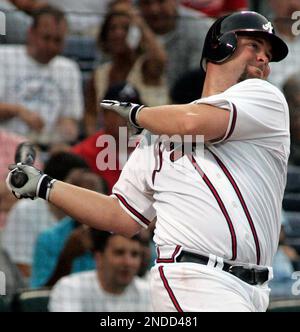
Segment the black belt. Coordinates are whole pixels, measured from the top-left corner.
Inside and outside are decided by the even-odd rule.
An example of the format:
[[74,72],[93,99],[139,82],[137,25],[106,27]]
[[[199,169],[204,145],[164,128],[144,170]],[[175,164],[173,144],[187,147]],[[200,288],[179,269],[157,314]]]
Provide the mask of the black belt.
[[[224,262],[223,265],[222,270],[231,274],[244,281],[251,285],[255,285],[259,284],[260,285],[264,283],[268,280],[269,275],[269,271],[266,267],[259,270],[252,268],[248,268],[241,266],[235,266]],[[177,255],[176,262],[187,262],[200,264],[207,265],[209,261],[208,257],[193,253],[182,251],[178,257]]]

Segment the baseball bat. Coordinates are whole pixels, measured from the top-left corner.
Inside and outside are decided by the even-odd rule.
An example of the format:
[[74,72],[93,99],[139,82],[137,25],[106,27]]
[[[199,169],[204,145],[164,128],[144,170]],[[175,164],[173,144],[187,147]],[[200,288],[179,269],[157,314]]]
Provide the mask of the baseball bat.
[[[34,163],[36,156],[36,152],[34,146],[29,142],[24,142],[20,144],[19,144],[16,150],[15,157],[15,164],[20,163],[32,166]],[[28,180],[28,176],[22,171],[20,170],[16,170],[11,176],[11,184],[17,188],[20,188],[25,185],[25,184]]]

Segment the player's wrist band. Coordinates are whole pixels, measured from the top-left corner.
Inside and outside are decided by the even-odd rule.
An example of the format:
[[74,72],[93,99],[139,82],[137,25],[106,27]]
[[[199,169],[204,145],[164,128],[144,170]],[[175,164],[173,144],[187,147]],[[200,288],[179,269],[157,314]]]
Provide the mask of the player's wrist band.
[[51,189],[53,185],[56,180],[45,174],[40,178],[40,179],[38,183],[37,190],[37,196],[46,200],[49,200],[49,197]]
[[136,105],[132,107],[129,114],[129,120],[132,125],[136,128],[138,129],[142,129],[141,125],[140,127],[137,121],[137,117],[139,113],[145,106],[143,105]]

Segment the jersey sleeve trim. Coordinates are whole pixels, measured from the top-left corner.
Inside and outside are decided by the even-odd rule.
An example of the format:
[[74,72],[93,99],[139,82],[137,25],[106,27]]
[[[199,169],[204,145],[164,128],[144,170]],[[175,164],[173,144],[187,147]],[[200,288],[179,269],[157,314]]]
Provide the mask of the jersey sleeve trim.
[[233,107],[231,107],[230,116],[228,127],[225,134],[222,138],[212,141],[210,142],[213,144],[215,144],[220,143],[229,139],[233,133],[236,125],[237,119],[237,111],[236,106],[232,103],[229,104]]
[[232,113],[231,122],[229,126],[229,129],[227,135],[225,133],[225,137],[224,140],[225,140],[229,139],[234,131],[236,125],[237,115],[237,111],[236,107],[232,102],[232,108],[233,106]]
[[147,228],[150,224],[151,222],[129,204],[125,198],[122,195],[115,193],[114,192],[113,196],[117,197],[122,206],[132,217],[135,221],[136,221],[142,226]]

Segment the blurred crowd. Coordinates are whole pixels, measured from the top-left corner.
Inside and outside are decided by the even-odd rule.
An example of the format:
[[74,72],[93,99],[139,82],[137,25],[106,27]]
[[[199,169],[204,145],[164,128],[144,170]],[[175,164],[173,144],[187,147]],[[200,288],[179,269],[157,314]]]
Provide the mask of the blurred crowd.
[[[205,74],[200,69],[200,61],[205,36],[211,24],[217,17],[239,10],[247,9],[259,11],[273,21],[276,32],[289,45],[290,54],[280,64],[272,63],[269,81],[285,93],[290,109],[291,149],[289,178],[283,209],[283,221],[278,251],[274,260],[274,279],[271,285],[271,297],[292,297],[293,272],[300,268],[300,84],[300,62],[297,55],[300,51],[300,37],[294,33],[292,13],[300,10],[300,1],[266,0],[262,1],[232,0],[59,0],[0,0],[0,9],[6,16],[6,34],[0,37],[0,234],[0,270],[7,275],[6,295],[13,301],[22,289],[49,289],[49,311],[151,311],[148,284],[149,271],[155,260],[155,249],[152,238],[155,227],[145,230],[132,239],[87,228],[44,201],[18,201],[6,190],[5,181],[8,165],[14,163],[16,147],[23,141],[34,142],[38,153],[36,165],[54,178],[109,195],[120,174],[120,169],[124,161],[119,153],[115,169],[104,169],[98,165],[97,157],[105,148],[98,143],[103,135],[111,135],[118,143],[121,139],[119,128],[126,127],[126,121],[117,114],[100,108],[99,100],[112,99],[154,106],[171,103],[184,104],[200,98]],[[128,156],[134,149],[128,147]]]

